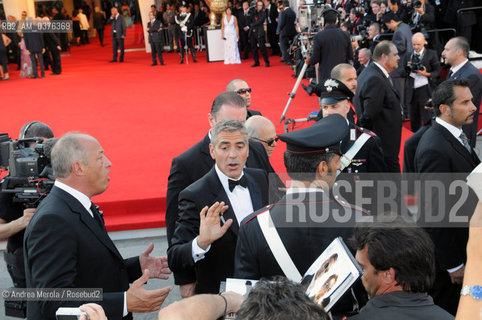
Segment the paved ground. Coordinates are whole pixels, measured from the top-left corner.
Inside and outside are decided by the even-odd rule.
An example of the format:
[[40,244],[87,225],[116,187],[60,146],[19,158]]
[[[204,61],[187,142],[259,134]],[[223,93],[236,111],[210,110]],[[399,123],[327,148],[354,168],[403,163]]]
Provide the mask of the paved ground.
[[[137,255],[146,249],[149,243],[153,242],[155,246],[153,254],[157,256],[162,255],[166,255],[167,245],[167,238],[164,236],[159,236],[155,237],[151,237],[123,240],[113,240],[123,257],[129,257]],[[148,284],[145,287],[150,289],[159,288],[172,285],[173,289],[164,303],[165,306],[175,301],[180,299],[179,292],[174,283],[172,275],[169,280],[150,280]],[[12,286],[12,282],[6,269],[6,266],[3,257],[3,249],[0,253],[0,288],[8,288]],[[157,319],[157,312],[144,314],[135,314],[134,319],[145,320],[150,320]],[[9,317],[5,317],[4,308],[4,303],[3,299],[0,299],[0,319],[11,320],[18,320],[18,318]],[[165,230],[158,229],[157,234],[165,234]],[[115,238],[119,237],[119,233],[115,233],[110,237]],[[157,233],[153,229],[153,233]],[[126,237],[123,233],[122,237]]]

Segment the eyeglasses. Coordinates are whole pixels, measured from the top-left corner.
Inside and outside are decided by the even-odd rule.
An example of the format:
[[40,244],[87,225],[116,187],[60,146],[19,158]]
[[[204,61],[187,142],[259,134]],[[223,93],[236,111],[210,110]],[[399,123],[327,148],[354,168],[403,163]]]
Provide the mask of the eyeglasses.
[[238,94],[243,95],[241,94],[251,93],[252,89],[250,88],[242,88],[235,91]]
[[251,137],[251,138],[261,142],[265,143],[270,147],[276,142],[279,140],[279,137],[276,137],[272,139],[266,140],[258,139],[260,138]]

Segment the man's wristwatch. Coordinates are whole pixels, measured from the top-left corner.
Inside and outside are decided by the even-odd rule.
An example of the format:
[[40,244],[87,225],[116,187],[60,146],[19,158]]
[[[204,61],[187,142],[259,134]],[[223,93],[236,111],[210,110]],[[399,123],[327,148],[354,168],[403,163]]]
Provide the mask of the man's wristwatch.
[[461,290],[460,294],[463,295],[469,295],[476,299],[477,300],[482,300],[482,286],[475,285],[473,286],[465,285]]

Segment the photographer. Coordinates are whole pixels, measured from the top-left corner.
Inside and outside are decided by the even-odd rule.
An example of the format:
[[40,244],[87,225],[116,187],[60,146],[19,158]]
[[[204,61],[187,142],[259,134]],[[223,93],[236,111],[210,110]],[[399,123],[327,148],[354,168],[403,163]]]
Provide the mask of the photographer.
[[[12,279],[14,286],[20,288],[26,288],[23,254],[23,241],[24,231],[33,215],[36,209],[32,208],[24,209],[24,206],[20,203],[13,201],[14,193],[10,193],[0,192],[0,239],[8,238],[7,247],[4,256],[8,271]],[[53,137],[54,135],[50,127],[41,122],[34,121],[26,124],[22,127],[19,138],[22,139],[36,137],[43,139],[45,141]],[[32,143],[29,147],[35,147],[36,143]],[[6,312],[10,309],[6,307]]]
[[429,111],[425,109],[425,104],[432,94],[432,89],[436,84],[437,79],[440,75],[440,65],[436,51],[425,48],[426,42],[423,34],[419,32],[413,35],[412,39],[413,51],[408,52],[402,59],[404,68],[408,76],[407,84],[406,97],[412,131],[415,132],[420,128],[422,121],[424,125],[430,121],[431,115]]
[[410,21],[410,25],[414,32],[418,32],[424,29],[432,29],[432,24],[435,23],[435,10],[433,6],[425,0],[416,0],[413,5],[413,10],[411,14]]

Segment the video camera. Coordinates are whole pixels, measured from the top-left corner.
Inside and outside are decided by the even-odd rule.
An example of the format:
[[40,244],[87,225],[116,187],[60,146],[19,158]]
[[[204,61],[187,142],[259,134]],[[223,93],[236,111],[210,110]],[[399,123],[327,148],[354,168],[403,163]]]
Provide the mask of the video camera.
[[[10,193],[14,193],[13,201],[23,203],[25,207],[36,207],[39,201],[49,193],[54,183],[54,179],[52,169],[50,163],[50,153],[57,139],[51,139],[41,145],[42,139],[38,138],[30,138],[12,141],[7,134],[0,134],[0,169],[6,169],[10,173],[0,182],[1,192]],[[34,147],[29,147],[34,143],[38,144]]]

